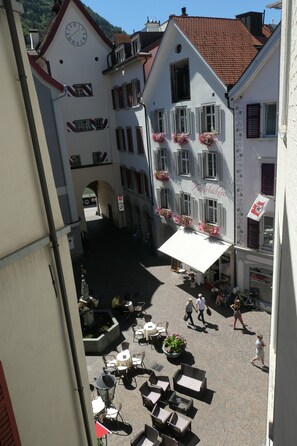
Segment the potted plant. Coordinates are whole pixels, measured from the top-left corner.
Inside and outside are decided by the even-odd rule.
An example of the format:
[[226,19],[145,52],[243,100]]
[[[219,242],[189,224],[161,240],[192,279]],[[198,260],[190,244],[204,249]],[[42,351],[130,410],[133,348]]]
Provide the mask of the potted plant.
[[169,180],[169,172],[164,170],[158,170],[156,171],[155,172],[155,178],[160,181],[163,181],[164,182]]
[[197,226],[198,230],[202,231],[212,236],[216,236],[219,235],[220,226],[212,224],[203,222],[199,222]]
[[154,132],[153,134],[152,132],[152,137],[153,141],[159,143],[163,143],[166,139],[166,134],[163,132]]
[[190,216],[178,215],[174,215],[173,219],[176,224],[181,226],[186,227],[192,224],[192,218]]
[[181,146],[189,142],[189,137],[187,133],[173,133],[172,136],[174,142],[179,144]]
[[157,208],[156,210],[157,214],[161,217],[164,217],[166,219],[170,219],[172,215],[172,213],[170,209],[162,208]]
[[199,142],[202,144],[206,145],[208,147],[212,145],[216,139],[214,134],[209,132],[206,132],[199,134]]
[[187,342],[184,337],[179,334],[171,334],[173,335],[168,335],[165,339],[163,343],[162,349],[163,351],[168,357],[175,358],[179,357],[184,350],[187,344]]

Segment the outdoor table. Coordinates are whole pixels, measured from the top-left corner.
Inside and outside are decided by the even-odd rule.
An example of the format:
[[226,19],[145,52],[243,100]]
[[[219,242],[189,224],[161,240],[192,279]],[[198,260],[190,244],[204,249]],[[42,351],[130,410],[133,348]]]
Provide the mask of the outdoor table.
[[189,413],[193,406],[193,399],[188,399],[179,395],[178,395],[174,390],[168,400],[169,404],[169,407],[173,409],[182,413],[187,414]]
[[127,349],[126,349],[117,354],[116,358],[117,362],[117,368],[119,369],[122,367],[126,367],[130,368],[132,365],[131,355],[129,350]]
[[150,321],[145,324],[143,328],[144,336],[147,339],[145,340],[149,340],[149,336],[157,333],[157,329],[156,324]]

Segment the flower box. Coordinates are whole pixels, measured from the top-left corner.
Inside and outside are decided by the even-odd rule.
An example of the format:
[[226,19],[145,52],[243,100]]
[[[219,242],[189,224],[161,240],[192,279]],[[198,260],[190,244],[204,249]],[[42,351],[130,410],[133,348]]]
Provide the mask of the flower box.
[[219,235],[219,231],[220,227],[217,225],[211,224],[204,222],[199,222],[197,227],[198,229],[199,230],[204,232],[212,236],[215,236]]
[[157,133],[152,133],[152,137],[153,141],[159,143],[163,143],[166,139],[166,134],[163,132],[159,132]]
[[206,145],[208,147],[212,145],[216,140],[216,138],[214,134],[209,132],[207,132],[199,134],[199,142],[202,144]]
[[186,227],[192,224],[192,218],[190,216],[178,215],[174,215],[173,220],[174,218],[174,222],[178,225]]
[[157,208],[156,210],[157,214],[161,217],[164,217],[166,219],[170,219],[172,215],[172,214],[171,210],[164,208]]
[[172,136],[173,141],[181,146],[189,142],[189,137],[187,133],[173,133]]
[[169,180],[169,172],[167,171],[161,170],[157,170],[154,175],[157,180],[162,181],[164,182]]
[[185,338],[179,334],[171,334],[173,335],[168,335],[165,339],[163,343],[162,349],[163,351],[166,355],[176,357],[180,355],[184,350],[187,344],[187,342]]

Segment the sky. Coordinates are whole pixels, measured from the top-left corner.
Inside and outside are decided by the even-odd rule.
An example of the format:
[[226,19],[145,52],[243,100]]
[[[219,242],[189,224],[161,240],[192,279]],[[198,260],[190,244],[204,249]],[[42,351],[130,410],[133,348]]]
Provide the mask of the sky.
[[274,3],[275,0],[262,1],[260,0],[187,0],[147,0],[143,1],[139,0],[81,0],[89,7],[112,24],[120,27],[129,34],[143,29],[147,19],[160,21],[162,23],[166,21],[171,14],[180,15],[182,7],[186,7],[187,15],[192,16],[219,17],[226,18],[235,18],[235,15],[251,11],[261,12],[265,11],[265,23],[268,24],[274,22],[275,24],[279,23],[281,16],[281,10],[269,9],[265,7],[269,4]]

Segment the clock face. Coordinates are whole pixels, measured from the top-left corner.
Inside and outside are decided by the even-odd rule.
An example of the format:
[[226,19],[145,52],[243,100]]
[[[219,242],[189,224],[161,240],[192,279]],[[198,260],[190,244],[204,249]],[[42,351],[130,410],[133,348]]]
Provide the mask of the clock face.
[[80,46],[84,44],[86,42],[87,38],[87,32],[84,26],[78,22],[71,22],[66,26],[65,31],[65,35],[67,40],[74,46]]

